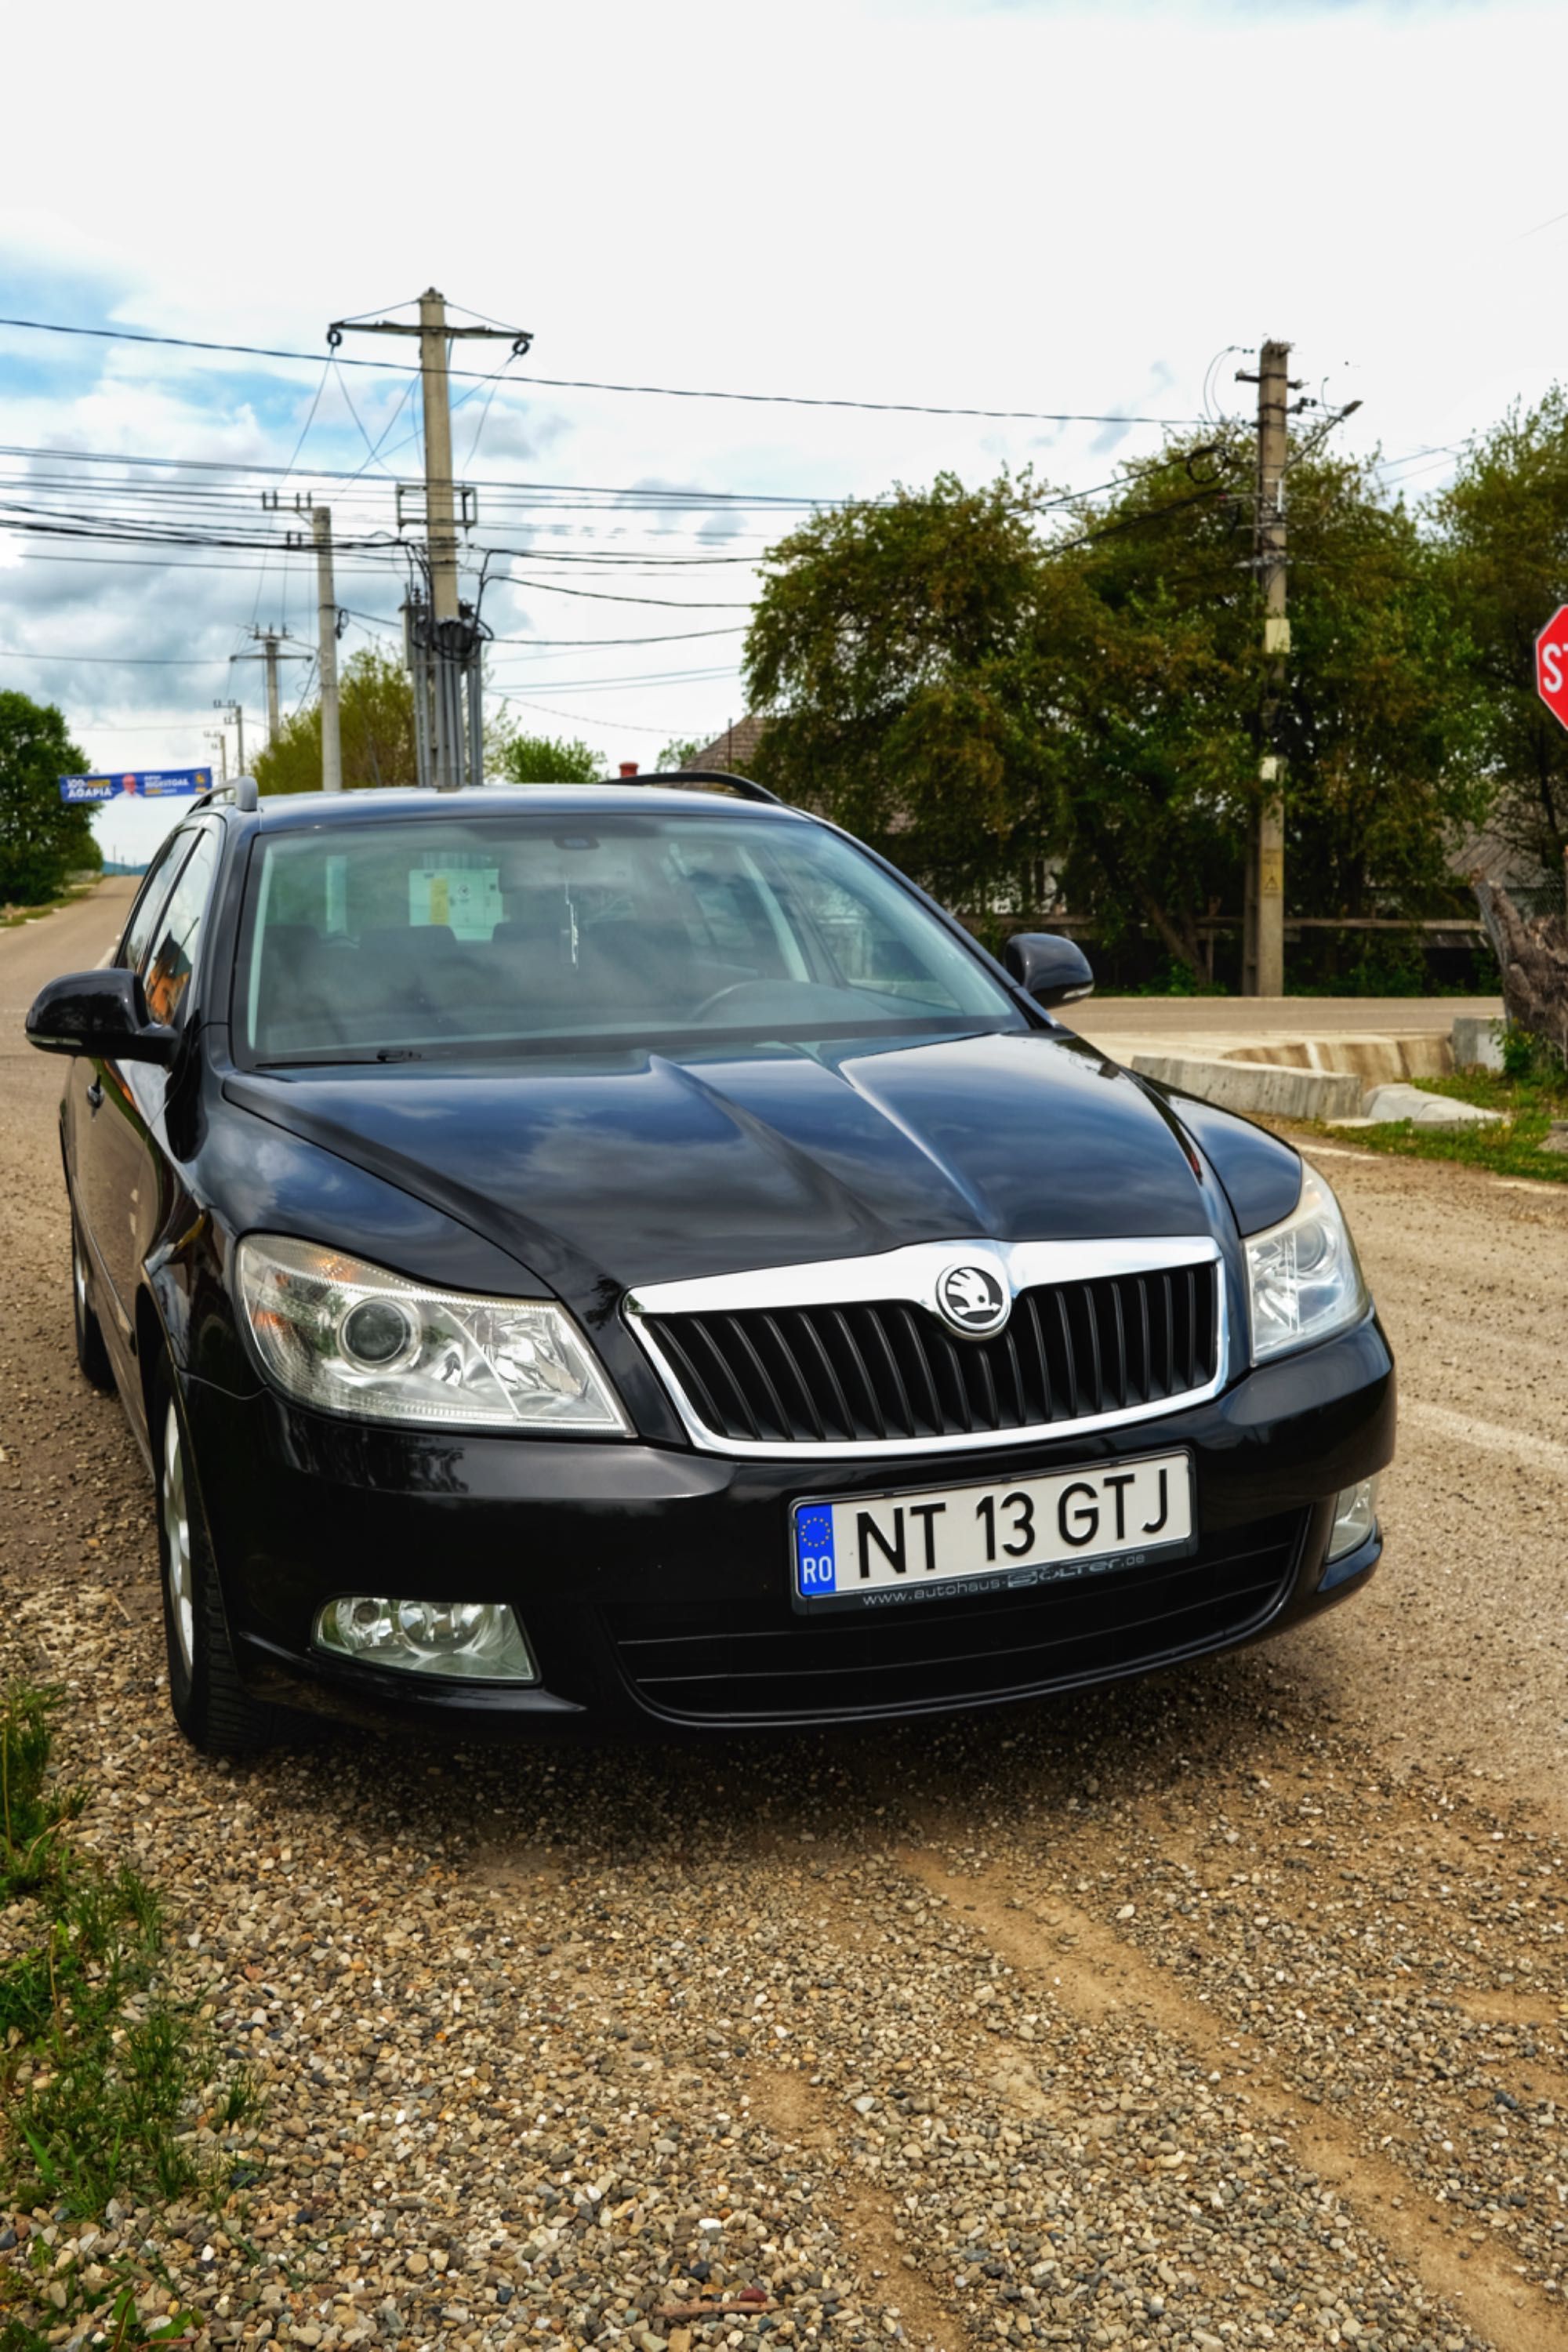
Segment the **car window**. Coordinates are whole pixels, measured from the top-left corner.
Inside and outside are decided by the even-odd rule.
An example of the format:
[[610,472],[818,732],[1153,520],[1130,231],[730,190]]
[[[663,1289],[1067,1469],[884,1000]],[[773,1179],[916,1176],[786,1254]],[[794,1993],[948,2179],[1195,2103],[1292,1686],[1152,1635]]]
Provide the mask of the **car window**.
[[210,828],[199,835],[153,929],[152,942],[142,970],[149,1008],[153,1019],[176,1027],[185,1015],[186,1000],[217,860],[218,838]]
[[181,866],[192,845],[193,835],[188,829],[173,833],[159,850],[150,866],[126,930],[118,961],[121,968],[138,970],[146,954],[155,925]]
[[903,1030],[1024,1026],[1023,1017],[982,960],[867,855],[825,826],[717,804],[712,814],[585,809],[582,817],[527,811],[321,825],[267,837],[250,867],[235,1001],[239,1046],[261,1061],[426,1054],[605,1036],[711,1033],[716,1043]]

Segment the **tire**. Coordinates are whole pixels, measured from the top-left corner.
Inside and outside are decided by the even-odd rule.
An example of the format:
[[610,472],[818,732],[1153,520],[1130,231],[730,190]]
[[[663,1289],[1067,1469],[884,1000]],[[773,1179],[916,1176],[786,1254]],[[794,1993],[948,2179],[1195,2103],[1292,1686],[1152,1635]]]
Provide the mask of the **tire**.
[[86,1247],[74,1210],[71,1214],[71,1261],[74,1331],[78,1366],[88,1381],[99,1391],[110,1391],[115,1388],[112,1370],[98,1318],[90,1304],[88,1287],[88,1262]]
[[278,1710],[255,1701],[244,1688],[237,1673],[201,1503],[186,1424],[166,1368],[161,1368],[154,1382],[153,1423],[160,1559],[171,1707],[182,1734],[203,1754],[233,1759],[256,1753],[273,1743],[279,1731]]

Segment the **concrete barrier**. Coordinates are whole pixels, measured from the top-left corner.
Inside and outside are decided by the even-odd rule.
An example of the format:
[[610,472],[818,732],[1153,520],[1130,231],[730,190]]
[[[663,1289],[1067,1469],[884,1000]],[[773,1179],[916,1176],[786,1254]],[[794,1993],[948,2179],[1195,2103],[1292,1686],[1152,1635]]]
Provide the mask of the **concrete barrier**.
[[1366,1096],[1363,1110],[1368,1124],[1378,1124],[1406,1120],[1422,1127],[1481,1126],[1502,1123],[1504,1114],[1474,1106],[1456,1098],[1426,1093],[1415,1086],[1390,1083],[1372,1089]]
[[1469,1016],[1458,1016],[1452,1024],[1451,1045],[1454,1066],[1459,1069],[1476,1067],[1500,1072],[1503,1067],[1500,1024],[1495,1021]]
[[1455,1066],[1448,1035],[1439,1031],[1372,1034],[1313,1033],[1292,1037],[1262,1036],[1243,1045],[1220,1045],[1215,1048],[1220,1058],[1260,1061],[1323,1072],[1353,1072],[1366,1087],[1450,1074]]
[[1130,1058],[1132,1070],[1227,1108],[1289,1119],[1329,1121],[1356,1117],[1362,1110],[1363,1081],[1355,1072],[1322,1071],[1280,1064],[1139,1052]]

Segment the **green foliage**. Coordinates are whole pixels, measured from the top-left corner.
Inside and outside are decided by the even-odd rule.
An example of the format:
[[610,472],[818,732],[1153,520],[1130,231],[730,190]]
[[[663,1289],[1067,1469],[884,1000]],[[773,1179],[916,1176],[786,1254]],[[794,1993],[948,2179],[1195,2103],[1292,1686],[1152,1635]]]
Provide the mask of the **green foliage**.
[[[1318,977],[1295,977],[1311,971],[1309,956],[1297,952],[1289,959],[1295,973],[1288,974],[1287,992],[1358,997],[1416,996],[1427,993],[1428,958],[1425,939],[1417,929],[1366,933],[1352,931],[1316,937]],[[1472,993],[1493,983],[1485,977],[1458,990],[1458,993]]]
[[[417,782],[413,684],[399,660],[374,648],[361,648],[347,661],[340,683],[340,735],[343,787],[348,790],[414,785]],[[277,740],[252,762],[260,792],[271,795],[319,791],[321,787],[321,718],[319,699],[282,722]]]
[[[1550,1040],[1511,1023],[1503,1029],[1501,1039],[1503,1076],[1515,1089],[1533,1089],[1553,1097],[1568,1095],[1568,1085],[1561,1049]],[[1568,1116],[1568,1100],[1563,1101],[1563,1112]]]
[[86,1794],[79,1789],[59,1789],[49,1784],[48,1769],[52,1749],[51,1718],[58,1704],[58,1694],[15,1683],[0,1696],[0,1901],[10,1902],[52,1885],[60,1875],[63,1831],[83,1808]]
[[[0,2193],[23,2209],[45,2200],[79,2213],[97,2212],[115,2195],[174,2197],[199,2179],[186,2126],[207,2074],[207,2053],[189,2013],[172,2000],[160,1981],[163,1938],[162,1906],[153,1890],[131,1869],[112,1871],[72,1844],[68,1829],[84,1803],[81,1790],[56,1784],[49,1774],[56,1694],[14,1685],[0,1700],[0,1900],[26,1908],[32,1933],[0,1970]],[[218,2129],[231,2128],[256,2111],[255,2089],[243,2075],[216,2090],[212,2118]]]
[[[971,491],[955,480],[819,515],[775,548],[746,648],[750,700],[770,719],[755,763],[760,779],[871,838],[951,902],[1043,911],[1058,890],[1112,942],[1146,924],[1174,967],[1196,974],[1203,918],[1240,910],[1245,839],[1258,798],[1263,718],[1262,611],[1251,555],[1255,451],[1241,436],[1216,448],[1174,441],[1160,457],[1131,463],[1110,495],[1064,506],[1024,474]],[[1310,915],[1415,914],[1452,899],[1444,840],[1479,812],[1473,707],[1439,562],[1403,508],[1384,502],[1373,467],[1330,459],[1308,444],[1291,462],[1293,680],[1273,741],[1289,763],[1287,868],[1292,911]]]
[[71,871],[96,867],[102,862],[90,829],[90,809],[83,805],[68,806],[59,799],[58,776],[85,771],[87,758],[68,735],[63,713],[54,705],[41,705],[15,691],[0,691],[0,902],[36,906],[58,895]]
[[1489,795],[1479,768],[1479,708],[1462,618],[1455,612],[1442,553],[1401,502],[1385,503],[1373,460],[1352,462],[1319,454],[1296,464],[1289,476],[1292,559],[1290,692],[1280,739],[1288,764],[1287,868],[1292,909],[1301,914],[1413,916],[1446,911],[1456,900],[1448,857],[1459,834],[1483,817]]
[[1552,1124],[1568,1120],[1568,1074],[1548,1048],[1544,1054],[1525,1053],[1521,1074],[1477,1072],[1415,1081],[1424,1090],[1505,1113],[1504,1124],[1458,1128],[1418,1127],[1408,1121],[1381,1124],[1357,1133],[1355,1142],[1375,1151],[1402,1157],[1454,1160],[1493,1172],[1552,1183],[1568,1183],[1568,1154],[1544,1148]]
[[[177,2307],[160,2318],[143,2319],[138,2308],[138,2294],[145,2285],[123,2263],[112,2266],[107,2288],[92,2295],[78,2286],[72,2269],[49,2279],[53,2258],[42,2238],[35,2235],[28,2242],[26,2272],[0,2271],[0,2297],[31,2301],[26,2282],[29,2272],[40,2294],[46,2284],[66,2288],[66,2304],[47,2303],[45,2329],[36,2329],[15,2312],[0,2319],[0,2352],[47,2352],[61,2340],[86,2341],[106,2352],[146,2352],[146,2347],[163,2347],[169,2351],[193,2345],[204,2323],[200,2312]],[[76,2336],[70,2321],[61,2319],[62,2309],[77,2323],[90,2316],[92,2326],[86,2338]]]
[[705,749],[708,738],[690,738],[687,739],[673,739],[665,745],[658,755],[658,769],[666,772],[688,768],[695,763],[698,754]]
[[504,706],[486,731],[486,774],[492,781],[506,780],[519,783],[536,782],[591,783],[604,780],[605,764],[600,755],[584,741],[521,732],[513,727]]
[[882,503],[822,511],[775,548],[746,646],[749,701],[772,715],[753,764],[758,778],[795,803],[824,810],[864,836],[903,856],[953,897],[972,893],[1037,841],[1043,782],[1015,666],[1039,563],[1031,519],[1036,492],[1028,477],[972,492],[946,475],[926,493],[900,488]]
[[1555,875],[1568,845],[1568,733],[1540,700],[1535,685],[1534,640],[1568,592],[1568,391],[1556,385],[1535,408],[1515,407],[1462,457],[1453,483],[1431,506],[1456,621],[1468,642],[1477,700],[1479,764],[1496,796],[1494,823],[1506,840]]

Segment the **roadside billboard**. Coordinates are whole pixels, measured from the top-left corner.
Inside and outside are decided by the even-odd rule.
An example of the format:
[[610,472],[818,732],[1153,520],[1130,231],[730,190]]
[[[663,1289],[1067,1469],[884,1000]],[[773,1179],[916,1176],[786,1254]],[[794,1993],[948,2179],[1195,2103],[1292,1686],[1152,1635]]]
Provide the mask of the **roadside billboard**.
[[211,770],[125,772],[118,774],[96,774],[58,777],[61,800],[69,804],[103,803],[124,798],[153,799],[195,795],[212,789]]

